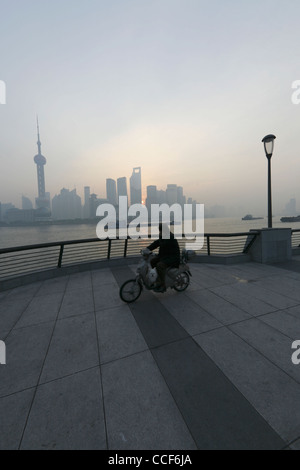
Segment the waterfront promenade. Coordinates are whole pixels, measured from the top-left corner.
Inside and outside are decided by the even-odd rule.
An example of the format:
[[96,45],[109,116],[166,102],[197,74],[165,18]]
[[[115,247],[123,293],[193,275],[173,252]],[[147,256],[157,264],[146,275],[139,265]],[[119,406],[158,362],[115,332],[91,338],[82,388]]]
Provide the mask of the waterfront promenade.
[[124,280],[134,277],[132,265],[93,270],[59,277],[0,292],[0,339],[6,343],[6,365],[0,365],[0,449],[98,449],[121,450],[264,449],[300,449],[300,366],[292,363],[292,342],[300,338],[300,257],[295,257],[288,264],[272,266],[249,262],[230,266],[199,263],[191,263],[192,279],[190,287],[183,294],[170,291],[162,295],[144,290],[136,303],[127,305],[119,299],[119,287]]

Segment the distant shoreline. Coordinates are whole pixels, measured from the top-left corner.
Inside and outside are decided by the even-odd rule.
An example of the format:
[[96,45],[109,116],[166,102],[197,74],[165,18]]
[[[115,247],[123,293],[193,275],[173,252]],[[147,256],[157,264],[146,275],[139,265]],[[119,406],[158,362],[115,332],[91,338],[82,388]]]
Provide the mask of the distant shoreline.
[[[55,220],[28,222],[19,222],[21,221],[15,222],[0,222],[0,227],[10,227],[8,228],[17,227],[34,227],[47,226],[60,225],[58,226],[65,225],[95,225],[102,219],[98,218],[94,219],[73,219]],[[128,222],[130,222],[136,218],[128,218]],[[117,220],[117,228],[120,223]],[[148,226],[152,225],[149,221]],[[175,224],[179,224],[176,221]],[[144,226],[146,224],[141,224]]]
[[98,222],[100,220],[98,219],[68,219],[64,220],[46,221],[24,222],[0,222],[0,227],[32,227],[42,226],[61,225],[92,225]]

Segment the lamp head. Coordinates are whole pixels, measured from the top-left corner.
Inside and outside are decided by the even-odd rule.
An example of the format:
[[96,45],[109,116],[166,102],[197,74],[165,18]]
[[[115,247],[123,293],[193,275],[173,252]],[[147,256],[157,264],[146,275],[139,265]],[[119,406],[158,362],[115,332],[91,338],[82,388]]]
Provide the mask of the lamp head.
[[274,141],[276,138],[276,136],[272,134],[269,134],[262,139],[263,144],[264,142],[264,147],[265,153],[267,158],[271,158],[273,153],[274,145]]

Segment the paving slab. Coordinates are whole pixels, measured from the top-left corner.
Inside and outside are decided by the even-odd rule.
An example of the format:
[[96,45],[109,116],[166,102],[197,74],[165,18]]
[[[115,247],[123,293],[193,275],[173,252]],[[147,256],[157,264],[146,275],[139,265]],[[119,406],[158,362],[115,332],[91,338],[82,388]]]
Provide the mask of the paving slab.
[[8,296],[10,291],[8,290],[6,291],[4,291],[0,292],[0,301],[1,301],[6,297]]
[[4,397],[0,398],[0,450],[18,450],[23,431],[25,427],[27,418],[29,414],[30,409],[36,389],[32,388]]
[[300,414],[296,411],[299,409],[300,385],[280,369],[229,329],[226,327],[193,337],[197,342],[252,405],[280,436],[286,442],[291,442],[300,435]]
[[94,297],[92,289],[90,285],[88,288],[68,289],[65,291],[59,313],[59,319],[83,314],[89,313],[94,311]]
[[2,396],[21,391],[27,388],[33,387],[37,385],[45,357],[50,341],[54,326],[54,321],[28,327],[15,329],[11,332],[6,340],[6,365],[0,367],[0,396]]
[[9,331],[8,331],[2,330],[4,331],[0,331],[0,339],[1,341],[5,341],[9,333]]
[[222,324],[229,324],[244,320],[250,318],[250,314],[247,313],[243,310],[234,305],[213,292],[206,290],[198,292],[194,291],[190,291],[186,290],[186,295],[200,306],[204,310],[216,319]]
[[244,292],[241,292],[237,289],[235,287],[226,285],[227,286],[222,286],[211,289],[211,292],[215,293],[220,297],[231,303],[252,316],[263,315],[261,314],[269,313],[278,309]]
[[300,318],[300,305],[298,305],[287,309],[286,310],[288,313],[289,314],[297,318]]
[[148,347],[134,318],[128,306],[124,304],[120,306],[96,312],[97,328],[100,351],[100,359],[101,363],[104,363],[116,360],[148,349]]
[[275,276],[265,278],[262,280],[257,281],[257,285],[267,289],[271,292],[279,293],[280,294],[289,297],[290,299],[298,301],[300,304],[300,298],[299,281],[296,280],[283,275],[282,276],[274,275]]
[[39,289],[36,294],[36,295],[41,296],[48,294],[62,292],[64,292],[67,286],[69,280],[69,276],[62,276],[56,278],[50,279],[43,281]]
[[228,269],[223,267],[219,265],[206,265],[203,270],[203,266],[196,266],[198,265],[194,263],[190,265],[193,272],[193,277],[195,272],[196,273],[201,272],[204,274],[218,282],[218,285],[230,284],[238,282],[237,281],[236,276],[232,273],[228,272]]
[[96,311],[104,309],[117,307],[123,305],[123,303],[119,295],[119,287],[115,281],[104,285],[99,284],[99,287],[93,289],[94,303],[94,307]]
[[26,309],[30,303],[31,299],[26,297],[22,298],[16,299],[6,297],[1,301],[0,308],[0,316],[1,320],[0,325],[0,331],[10,331],[16,324],[20,319],[23,313]]
[[7,297],[8,299],[15,298],[13,299],[27,298],[32,299],[36,294],[39,290],[42,284],[41,282],[38,282],[18,287],[12,289],[7,292]]
[[285,309],[298,304],[298,301],[291,298],[285,295],[280,294],[269,290],[254,282],[252,283],[247,282],[245,283],[236,283],[234,288],[244,295],[250,296],[254,298],[262,301],[269,305],[273,306],[277,309]]
[[55,327],[40,379],[40,383],[45,382],[69,375],[99,365],[99,361],[94,313],[69,318],[65,318],[57,321]]
[[163,344],[175,341],[189,336],[188,334],[177,321],[172,321],[172,316],[164,306],[157,299],[152,296],[151,301],[147,300],[146,294],[140,302],[130,306],[131,311],[147,343],[149,348],[153,348]]
[[99,367],[85,371],[44,384],[39,386],[32,406],[20,448],[22,450],[99,450],[107,448],[100,375]]
[[291,311],[287,310],[283,310],[261,316],[260,319],[263,322],[271,326],[290,338],[293,341],[300,337],[300,310],[298,316],[293,315]]
[[162,296],[160,301],[186,331],[192,336],[202,332],[211,330],[223,326],[218,320],[203,309],[189,297],[183,293],[179,294]]
[[291,444],[290,443],[290,448],[293,450],[300,450],[300,438],[298,439]]
[[80,273],[76,273],[70,276],[68,282],[66,286],[66,293],[67,293],[74,290],[81,289],[87,289],[91,288],[91,272],[89,271],[88,271]]
[[107,423],[108,443],[109,449],[144,450],[167,450],[178,449],[183,450],[196,449],[195,443],[150,352],[146,351],[130,357],[107,364],[102,367],[104,399]]
[[[196,442],[198,449],[213,450],[281,449],[283,445],[283,441],[254,409],[205,353],[192,339],[188,338],[184,340],[154,349],[153,354],[164,376]],[[247,421],[247,426],[243,425]]]
[[198,268],[197,270],[197,268],[193,270],[192,275],[191,282],[192,280],[192,287],[193,289],[198,288],[209,288],[221,285],[225,284],[224,283],[222,279],[217,279],[208,275],[207,274],[207,273],[202,270]]
[[91,272],[91,278],[92,284],[95,290],[99,290],[100,289],[107,284],[111,284],[109,283],[115,284],[116,282],[115,278],[110,268],[102,268],[104,269],[100,269],[92,271]]
[[262,264],[253,262],[248,263],[236,264],[228,267],[228,272],[235,276],[237,280],[246,280],[251,281],[261,279],[270,276],[279,275],[277,269],[272,266],[266,264]]
[[37,296],[32,299],[27,307],[24,311],[23,314],[17,323],[16,322],[15,328],[23,327],[45,322],[53,321],[57,320],[56,319],[62,302],[63,294],[64,293],[60,292],[58,293],[48,294],[43,296],[43,300],[41,303],[41,298]]
[[283,371],[300,383],[300,368],[296,367],[291,360],[292,352],[291,346],[292,344],[291,338],[280,332],[278,330],[258,319],[252,319],[238,324],[232,325],[229,328],[274,364],[278,366]]

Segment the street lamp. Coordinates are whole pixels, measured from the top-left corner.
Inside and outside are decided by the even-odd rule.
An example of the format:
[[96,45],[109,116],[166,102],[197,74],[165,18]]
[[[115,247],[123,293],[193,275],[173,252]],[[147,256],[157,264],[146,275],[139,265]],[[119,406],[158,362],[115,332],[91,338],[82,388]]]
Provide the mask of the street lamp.
[[274,145],[274,141],[276,138],[276,136],[270,134],[261,139],[264,144],[264,148],[266,156],[268,160],[268,228],[272,228],[272,209],[271,188],[271,158],[273,153]]

